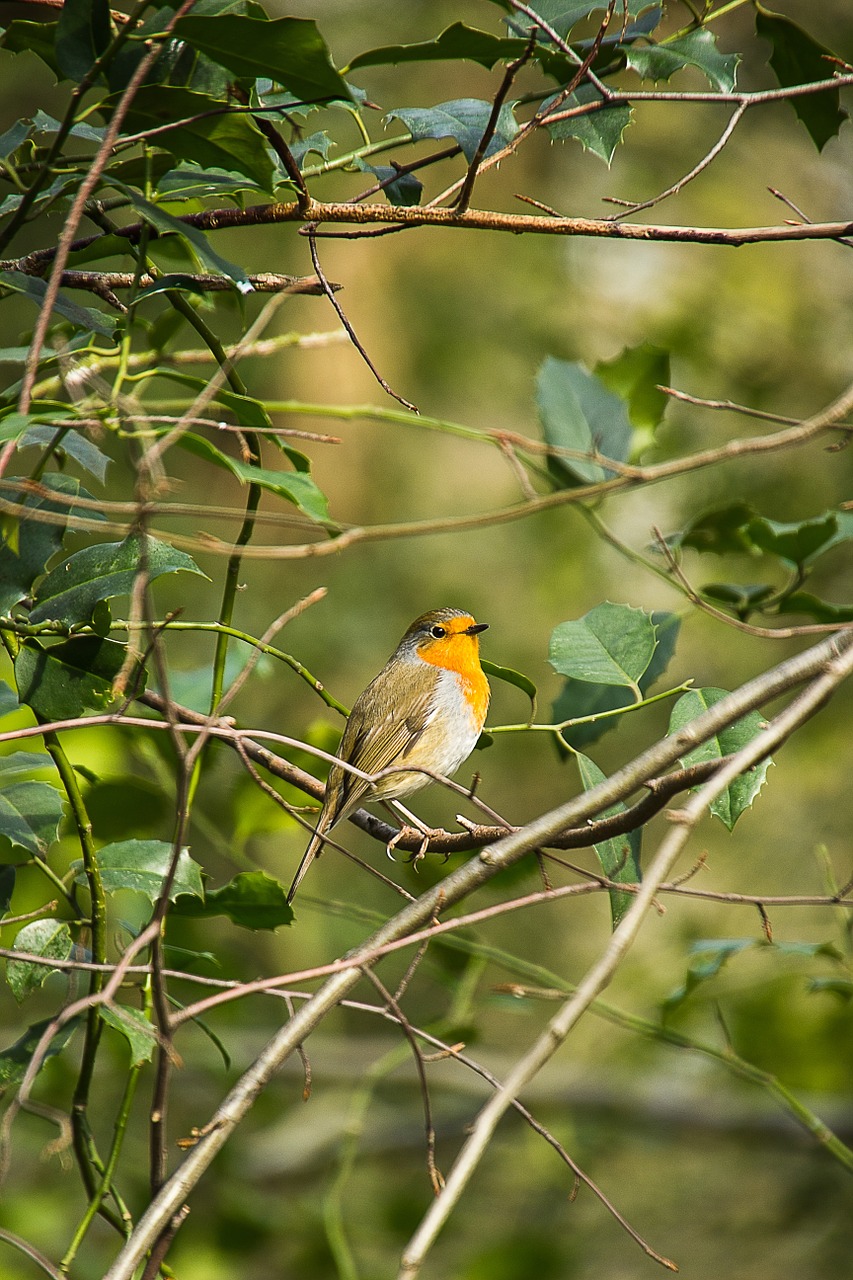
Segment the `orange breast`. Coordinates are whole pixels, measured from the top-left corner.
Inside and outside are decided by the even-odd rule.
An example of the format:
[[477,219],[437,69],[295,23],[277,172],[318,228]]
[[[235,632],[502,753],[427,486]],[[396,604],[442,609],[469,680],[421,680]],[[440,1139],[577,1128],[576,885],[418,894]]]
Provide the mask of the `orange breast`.
[[439,643],[423,647],[419,654],[420,658],[429,664],[449,671],[455,674],[470,711],[478,732],[484,724],[489,704],[490,690],[489,684],[480,664],[478,638],[463,633],[449,636]]

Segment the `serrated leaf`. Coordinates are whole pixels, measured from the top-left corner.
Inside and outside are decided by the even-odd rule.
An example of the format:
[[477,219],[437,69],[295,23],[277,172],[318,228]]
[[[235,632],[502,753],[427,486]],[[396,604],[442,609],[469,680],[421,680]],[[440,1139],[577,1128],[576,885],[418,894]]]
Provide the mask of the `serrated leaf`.
[[[273,165],[263,136],[249,115],[223,112],[221,100],[186,88],[163,85],[145,85],[138,91],[126,119],[126,127],[138,132],[167,125],[176,125],[158,138],[159,144],[180,160],[197,164],[204,170],[210,169],[244,175],[254,187],[269,194],[273,188]],[[104,103],[102,108],[105,112],[116,104],[120,94]],[[112,180],[110,171],[105,180]]]
[[820,516],[800,522],[784,523],[770,520],[765,517],[756,517],[750,521],[745,532],[752,544],[764,552],[778,557],[798,566],[806,563],[833,541],[838,531],[837,519],[834,512],[828,512]]
[[[616,149],[625,130],[632,121],[633,110],[630,106],[607,104],[596,110],[546,123],[547,132],[553,141],[563,142],[570,139],[578,140],[583,147],[599,157],[609,167]],[[560,98],[555,115],[560,115],[565,111],[603,101],[602,94],[592,85],[584,84],[565,98]],[[558,99],[551,99],[542,105],[546,108]]]
[[[624,835],[610,838],[593,846],[603,871],[608,878],[618,883],[636,884],[641,882],[640,854],[643,830],[639,828]],[[592,760],[579,752],[576,757],[584,791],[589,791],[597,784],[604,781],[606,776]],[[612,927],[616,927],[630,906],[634,895],[617,889],[609,889]],[[626,806],[620,802],[597,815],[599,818],[608,817],[625,811]]]
[[[568,719],[581,719],[628,706],[634,701],[633,691],[624,687],[592,684],[576,679],[567,679],[552,708],[552,719],[555,724]],[[680,628],[680,618],[676,613],[658,610],[650,615],[656,630],[656,648],[650,663],[638,682],[639,688],[644,697],[664,673],[672,658]],[[601,719],[565,728],[561,732],[562,739],[575,750],[582,749],[618,726],[619,717],[609,716]]]
[[259,77],[268,77],[306,102],[329,101],[353,101],[348,85],[333,65],[329,51],[313,20],[285,17],[270,20],[235,14],[200,16],[191,14],[179,19],[174,29],[177,36],[188,41],[191,46],[240,77],[254,80]]
[[19,846],[34,854],[43,855],[58,836],[58,828],[63,816],[63,796],[56,788],[44,782],[24,781],[5,787],[0,793],[0,836],[6,837],[14,845]]
[[[756,33],[771,42],[770,65],[781,88],[831,79],[834,71],[832,52],[789,18],[756,4]],[[840,106],[840,90],[829,89],[818,93],[799,95],[788,99],[799,120],[804,124],[819,152],[838,132],[849,113]]]
[[485,659],[481,659],[481,666],[488,676],[498,679],[515,687],[525,693],[530,700],[531,706],[530,718],[531,722],[535,717],[537,702],[537,688],[533,681],[526,675],[511,668],[499,665]]
[[68,625],[89,622],[96,601],[130,593],[143,560],[150,581],[166,573],[185,571],[206,577],[189,555],[153,538],[132,534],[122,542],[97,544],[72,555],[48,574],[40,584],[36,593],[36,606],[30,614],[32,623],[53,619]]
[[[73,945],[68,924],[57,919],[47,918],[26,925],[17,933],[11,949],[17,952],[25,952],[50,960],[67,960],[72,955]],[[58,970],[47,965],[37,964],[28,961],[8,959],[6,969],[7,982],[16,1000],[20,1003],[41,986],[48,977]]]
[[[72,324],[75,328],[85,331],[91,331],[112,339],[116,330],[116,322],[111,320],[102,312],[94,308],[85,307],[70,299],[60,291],[54,303],[54,311]],[[0,284],[5,286],[26,297],[40,309],[43,307],[48,284],[42,279],[12,270],[1,270],[0,275]]]
[[[717,760],[736,752],[761,735],[767,723],[757,711],[753,711],[719,732],[684,756],[681,761],[685,768],[695,763]],[[711,802],[711,811],[731,830],[744,811],[750,807],[764,783],[771,759],[764,759],[750,770],[736,778],[725,791]],[[673,735],[728,695],[726,690],[712,687],[688,691],[675,704],[670,718],[669,733]]]
[[[623,401],[579,364],[548,357],[540,367],[536,384],[536,401],[545,440],[550,446],[585,453],[596,453],[624,462],[629,454],[632,430]],[[559,483],[597,483],[614,474],[594,461],[581,458],[554,457],[549,460],[549,469]]]
[[240,873],[221,888],[207,891],[202,902],[196,898],[179,900],[175,907],[175,914],[200,918],[225,915],[236,924],[252,930],[271,930],[292,922],[294,914],[287,902],[286,891],[279,881],[260,871]]
[[[15,660],[15,673],[21,701],[46,720],[59,720],[77,717],[87,710],[102,710],[114,700],[113,683],[124,664],[127,652],[126,645],[102,637],[82,636],[46,648],[34,640],[26,640]],[[148,674],[136,663],[130,674],[127,687],[137,693],[144,691]]]
[[800,591],[792,593],[785,598],[781,606],[781,611],[791,614],[805,614],[820,623],[839,624],[846,622],[853,621],[853,605],[838,605],[822,600],[810,593]]
[[[77,137],[98,143],[102,143],[105,133],[105,128],[94,126],[84,121],[73,124],[68,132],[68,136]],[[32,118],[32,123],[35,130],[40,133],[55,134],[62,128],[61,122],[43,111],[39,109]]]
[[[154,904],[158,899],[172,860],[173,848],[168,841],[131,839],[105,845],[97,852],[97,860],[105,892],[111,893],[121,889],[143,893]],[[201,897],[203,892],[200,866],[191,858],[187,849],[182,849],[179,855],[176,872],[169,893],[170,901],[183,894]],[[81,868],[75,878],[77,883],[86,884],[86,877]]]
[[672,541],[677,545],[693,548],[699,552],[716,554],[739,553],[755,554],[755,549],[745,530],[756,514],[750,505],[740,500],[722,507],[705,512],[690,523],[685,530],[673,536]]
[[[0,1088],[21,1084],[43,1034],[54,1019],[48,1018],[31,1025],[24,1034],[13,1044],[0,1052]],[[42,1067],[49,1058],[61,1053],[82,1021],[79,1015],[69,1019],[53,1036],[43,1058]]]
[[108,0],[64,0],[57,26],[55,49],[57,62],[64,76],[76,82],[84,78],[96,60],[106,48],[110,39],[110,17]]
[[134,1067],[142,1065],[150,1060],[158,1043],[156,1030],[142,1011],[125,1005],[120,1006],[120,1010],[114,1006],[102,1004],[100,1008],[100,1016],[105,1023],[124,1036],[130,1050],[130,1066]]
[[604,602],[579,619],[560,623],[552,633],[549,649],[549,662],[559,674],[591,683],[629,687],[638,691],[638,682],[649,666],[656,647],[656,630],[651,616],[638,608]]
[[[462,99],[442,103],[430,108],[399,108],[387,112],[387,119],[398,118],[409,129],[413,140],[453,138],[458,142],[468,162],[472,161],[483,136],[492,111],[492,103],[475,99]],[[500,110],[496,128],[484,154],[485,159],[500,150],[515,138],[519,129],[513,113],[513,104],[505,103]]]
[[[7,540],[0,548],[0,614],[8,615],[14,606],[28,595],[34,582],[44,571],[46,565],[62,545],[67,531],[64,524],[44,523],[37,518],[40,511],[64,515],[83,514],[82,510],[75,511],[73,504],[55,501],[46,496],[28,495],[24,500],[23,506],[28,515],[17,521],[17,546],[13,548]],[[92,495],[84,489],[76,478],[54,473],[42,477],[41,486],[57,493],[91,499]],[[94,519],[104,518],[100,513],[94,513]]]
[[[112,462],[111,458],[77,431],[73,429],[65,431],[55,452],[74,459],[77,463],[102,483],[105,481],[107,469]],[[29,447],[43,447],[51,444],[61,428],[55,425],[47,426],[31,426],[20,439],[18,443],[18,449]]]
[[[529,7],[562,37],[566,37],[574,26],[597,11],[604,11],[608,7],[605,0],[588,0],[579,4],[574,0],[536,0]],[[656,0],[619,0],[617,7],[618,20],[622,21],[622,14],[627,11],[628,17],[635,17],[647,10],[656,6]],[[535,20],[529,16],[514,10],[507,20],[509,28],[528,36]]]
[[669,352],[646,342],[632,348],[626,348],[612,360],[595,365],[594,374],[603,384],[627,404],[630,419],[635,429],[644,433],[648,441],[662,420],[670,399],[658,387],[669,384],[670,372]]
[[318,523],[329,524],[331,520],[326,497],[309,475],[299,471],[289,472],[272,470],[253,466],[223,453],[203,437],[188,432],[183,434],[179,441],[181,447],[232,473],[244,484],[254,483],[294,504],[302,512]]
[[697,28],[684,36],[645,48],[633,43],[626,52],[627,64],[646,80],[658,81],[667,80],[676,72],[687,66],[695,67],[703,73],[713,88],[722,93],[732,93],[735,87],[737,66],[740,60],[740,54],[722,54],[718,49],[716,36],[706,28]]
[[456,22],[439,34],[435,39],[404,45],[384,46],[369,50],[353,58],[348,65],[347,72],[351,72],[359,67],[441,60],[468,60],[490,69],[500,60],[515,60],[525,51],[526,41],[519,38],[502,38],[485,31],[470,27],[462,22]]

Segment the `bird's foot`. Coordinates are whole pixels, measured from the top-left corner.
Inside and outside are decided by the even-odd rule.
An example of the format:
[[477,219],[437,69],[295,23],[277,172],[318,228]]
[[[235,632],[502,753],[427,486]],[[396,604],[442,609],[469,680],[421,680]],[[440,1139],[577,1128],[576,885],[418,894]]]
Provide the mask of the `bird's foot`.
[[431,837],[439,834],[436,830],[422,826],[404,825],[395,834],[388,843],[386,847],[387,856],[393,861],[397,861],[393,852],[402,840],[406,840],[416,837],[420,837],[420,843],[418,849],[409,853],[406,861],[413,864],[416,868],[418,863],[425,857]]

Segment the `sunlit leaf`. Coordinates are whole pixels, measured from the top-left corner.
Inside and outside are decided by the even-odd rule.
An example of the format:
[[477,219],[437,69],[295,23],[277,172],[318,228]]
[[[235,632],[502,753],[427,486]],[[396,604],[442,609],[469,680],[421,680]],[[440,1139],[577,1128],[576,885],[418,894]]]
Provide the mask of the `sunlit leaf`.
[[[492,111],[492,103],[475,99],[461,99],[442,103],[430,108],[398,108],[387,112],[387,118],[398,118],[409,129],[413,140],[453,138],[458,142],[467,160],[472,161],[483,136]],[[519,127],[513,114],[512,104],[506,102],[500,109],[495,132],[484,153],[484,158],[492,155],[514,139]]]
[[156,1030],[145,1014],[141,1010],[125,1005],[120,1006],[120,1010],[113,1005],[100,1005],[100,1016],[104,1022],[122,1035],[127,1042],[130,1050],[130,1066],[139,1066],[150,1060],[158,1042]]
[[[571,139],[579,141],[585,149],[596,155],[610,166],[616,148],[622,140],[622,135],[632,119],[632,107],[622,104],[612,105],[606,104],[597,109],[560,119],[546,120],[547,131],[552,140],[561,142]],[[592,85],[582,84],[578,89],[564,98],[547,100],[542,106],[546,109],[554,103],[553,116],[562,116],[570,110],[603,101],[600,91]]]
[[63,795],[49,783],[34,781],[23,781],[4,787],[0,792],[0,835],[8,839],[14,846],[18,846],[34,854],[43,855],[57,839],[59,826],[64,814]]
[[626,51],[627,65],[635,70],[646,80],[658,81],[667,80],[676,72],[688,66],[695,67],[703,73],[713,88],[721,93],[731,93],[735,87],[737,66],[741,56],[737,54],[723,54],[718,50],[716,37],[708,28],[697,28],[678,38],[647,47],[634,44]]
[[559,674],[590,683],[634,688],[649,666],[656,647],[656,629],[651,616],[640,609],[604,602],[579,619],[560,623],[552,633],[549,650],[549,662]]
[[[173,853],[173,846],[166,841],[130,839],[105,845],[97,852],[97,862],[105,891],[111,893],[121,889],[143,893],[153,904],[159,897],[171,864]],[[202,897],[203,891],[200,867],[184,848],[179,854],[175,876],[170,886],[169,897],[173,901],[178,895],[185,894]],[[77,883],[86,884],[86,876],[80,868],[76,876]],[[79,861],[75,866],[81,868]]]
[[[127,653],[126,646],[102,637],[80,636],[46,648],[34,640],[27,640],[21,647],[15,661],[15,672],[20,699],[46,720],[58,720],[77,717],[87,710],[102,710],[113,701],[113,682],[124,664]],[[148,674],[136,663],[129,673],[128,687],[138,694],[144,691]]]
[[[696,763],[719,760],[740,750],[761,735],[768,724],[757,711],[752,711],[731,725],[724,728],[682,757],[682,764],[686,767]],[[764,783],[771,759],[765,758],[752,768],[739,776],[718,796],[710,804],[711,811],[731,830],[744,811],[750,807]],[[717,688],[705,688],[689,691],[680,698],[673,709],[670,720],[669,733],[675,734],[728,695],[727,691]]]
[[[24,925],[17,934],[12,945],[12,951],[24,952],[50,960],[68,960],[72,953],[73,945],[68,923],[56,919],[46,918]],[[58,971],[53,967],[28,961],[9,959],[6,968],[7,982],[16,1000],[20,1003],[41,986],[49,975]]]
[[201,918],[224,915],[240,926],[254,930],[266,929],[271,930],[293,921],[294,914],[287,902],[286,890],[279,882],[263,871],[241,873],[219,889],[207,890],[202,901],[197,898],[180,898],[175,905],[175,914]]
[[[624,462],[628,457],[632,435],[632,429],[624,402],[579,364],[548,357],[543,363],[537,376],[536,402],[546,442],[553,447],[575,451],[582,454],[598,454]],[[549,458],[549,469],[563,484],[567,481],[596,483],[613,474],[596,461],[570,457]]]

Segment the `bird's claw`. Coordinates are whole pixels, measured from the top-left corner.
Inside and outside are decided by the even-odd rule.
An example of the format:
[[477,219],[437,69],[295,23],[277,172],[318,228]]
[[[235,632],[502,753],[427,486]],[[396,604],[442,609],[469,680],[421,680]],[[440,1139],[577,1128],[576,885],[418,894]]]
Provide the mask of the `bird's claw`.
[[410,853],[406,861],[412,864],[416,870],[417,865],[425,856],[428,849],[431,836],[436,833],[430,830],[421,830],[409,825],[403,825],[388,842],[386,849],[387,857],[396,862],[393,851],[402,840],[415,836],[421,836],[420,844],[417,851]]

